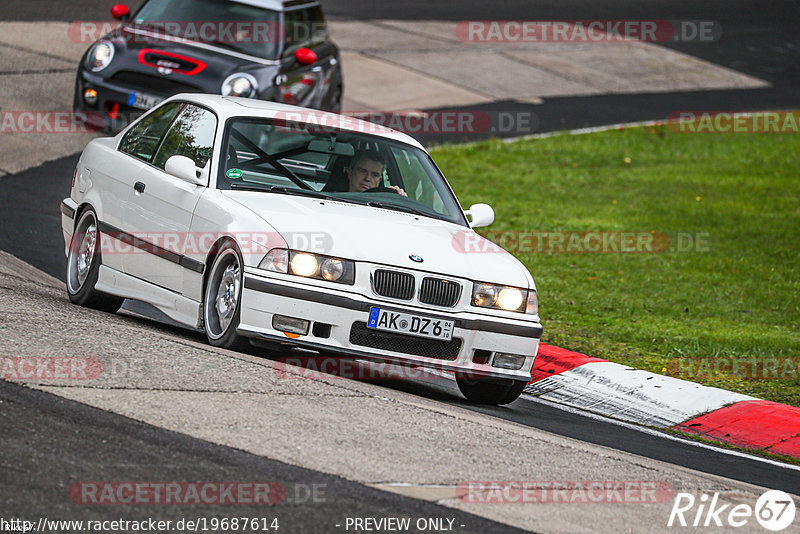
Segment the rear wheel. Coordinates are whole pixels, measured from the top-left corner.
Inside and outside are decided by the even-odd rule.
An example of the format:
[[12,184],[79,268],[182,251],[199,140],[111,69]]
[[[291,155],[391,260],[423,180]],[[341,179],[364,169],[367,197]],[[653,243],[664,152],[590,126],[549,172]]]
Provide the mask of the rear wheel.
[[523,380],[479,379],[463,376],[457,376],[457,385],[464,396],[470,401],[482,404],[495,405],[502,405],[509,404],[517,399],[521,394],[527,382]]
[[250,346],[247,340],[235,333],[240,321],[243,270],[240,256],[236,248],[231,242],[223,244],[211,267],[204,294],[204,326],[206,335],[210,344],[219,347],[234,350],[243,350]]
[[95,289],[101,264],[100,237],[96,215],[93,209],[89,208],[81,213],[77,223],[68,248],[66,283],[68,295],[71,302],[78,305],[112,313],[117,312],[124,302],[123,298],[100,292]]

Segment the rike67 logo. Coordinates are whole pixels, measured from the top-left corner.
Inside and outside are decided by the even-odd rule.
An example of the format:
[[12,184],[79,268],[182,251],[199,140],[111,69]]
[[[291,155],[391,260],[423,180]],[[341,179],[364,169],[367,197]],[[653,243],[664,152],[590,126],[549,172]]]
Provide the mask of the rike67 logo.
[[753,507],[748,504],[719,504],[719,493],[714,493],[712,497],[704,493],[698,498],[691,494],[681,492],[677,493],[670,515],[667,526],[692,527],[720,527],[727,526],[737,528],[749,526],[751,531],[753,517],[760,526],[768,530],[777,532],[785,529],[793,523],[796,512],[796,504],[790,495],[780,490],[770,490],[760,496]]

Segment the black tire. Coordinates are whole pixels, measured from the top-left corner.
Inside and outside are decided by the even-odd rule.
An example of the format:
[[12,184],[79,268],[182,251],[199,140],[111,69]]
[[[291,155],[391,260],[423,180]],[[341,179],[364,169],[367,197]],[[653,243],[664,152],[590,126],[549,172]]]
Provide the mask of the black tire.
[[66,270],[66,284],[69,300],[75,304],[111,313],[117,312],[124,302],[123,298],[103,293],[95,289],[98,278],[99,268],[102,263],[100,241],[100,234],[96,214],[92,208],[88,208],[80,213],[69,245]]
[[457,376],[457,385],[462,394],[470,401],[481,404],[494,405],[502,405],[509,404],[516,400],[521,394],[527,382],[518,380],[477,379],[464,376]]
[[204,289],[203,309],[204,327],[207,339],[211,345],[231,350],[244,351],[250,347],[249,341],[236,333],[240,320],[242,291],[243,287],[243,262],[239,252],[231,241],[226,241],[220,247],[211,265]]

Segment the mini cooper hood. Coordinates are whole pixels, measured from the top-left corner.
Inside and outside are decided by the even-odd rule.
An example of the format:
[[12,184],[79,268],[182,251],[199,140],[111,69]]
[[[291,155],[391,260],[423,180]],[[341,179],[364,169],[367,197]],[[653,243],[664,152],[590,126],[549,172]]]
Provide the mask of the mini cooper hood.
[[[533,287],[532,280],[524,266],[510,254],[477,235],[469,228],[444,221],[402,212],[348,203],[268,193],[241,191],[222,191],[225,196],[234,200],[258,214],[282,235],[290,248],[325,254],[338,257],[442,274],[474,280],[520,287]],[[410,256],[416,256],[421,262],[412,260]]]
[[170,70],[171,76],[179,81],[204,86],[208,83],[212,83],[216,92],[223,78],[233,72],[250,71],[276,62],[270,59],[254,58],[255,62],[249,59],[250,55],[227,50],[220,46],[209,46],[202,43],[194,44],[190,41],[181,42],[179,39],[163,38],[153,33],[145,26],[134,27],[129,25],[123,25],[104,38],[114,42],[116,49],[115,59],[111,67],[118,69],[130,69],[160,75],[158,69],[162,60],[175,70]]

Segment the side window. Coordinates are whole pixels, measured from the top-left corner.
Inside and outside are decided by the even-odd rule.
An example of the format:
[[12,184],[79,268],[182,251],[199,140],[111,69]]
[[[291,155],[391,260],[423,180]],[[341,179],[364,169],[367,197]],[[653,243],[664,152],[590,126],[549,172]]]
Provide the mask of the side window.
[[152,163],[156,166],[163,169],[167,160],[174,155],[180,155],[188,157],[194,161],[197,167],[204,168],[211,157],[217,122],[216,116],[208,110],[192,105],[188,103],[180,116],[173,124],[160,146]]
[[327,40],[328,36],[327,28],[321,6],[320,5],[305,9],[306,13],[307,23],[309,27],[309,34],[311,42],[315,44]]
[[306,19],[305,16],[305,10],[291,10],[284,13],[284,44],[283,53],[284,57],[288,57],[305,44],[311,38],[307,33]]
[[180,102],[174,102],[156,109],[125,134],[119,146],[119,150],[147,162],[151,161],[160,141],[167,129],[180,111],[184,104]]

